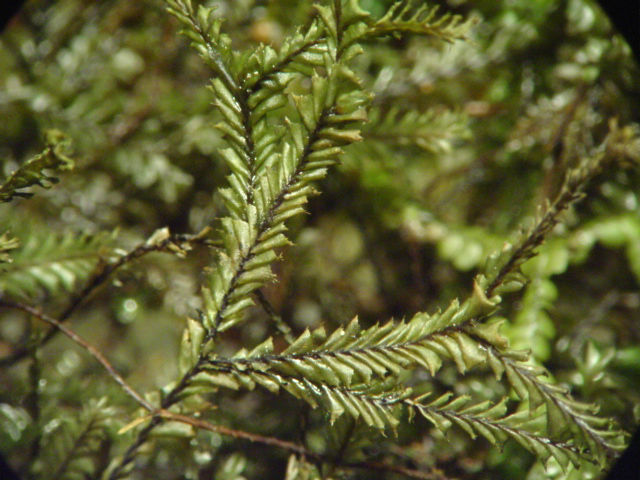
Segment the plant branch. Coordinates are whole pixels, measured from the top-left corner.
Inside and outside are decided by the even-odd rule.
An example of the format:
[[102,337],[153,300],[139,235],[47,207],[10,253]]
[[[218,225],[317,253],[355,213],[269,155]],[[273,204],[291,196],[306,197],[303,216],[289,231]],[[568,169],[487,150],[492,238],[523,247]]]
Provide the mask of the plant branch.
[[193,426],[198,429],[205,430],[240,439],[271,446],[319,461],[334,464],[340,468],[353,469],[362,469],[381,472],[391,472],[400,474],[410,478],[426,480],[447,480],[440,472],[425,472],[404,467],[380,462],[347,462],[337,461],[332,457],[314,452],[301,445],[274,437],[267,436],[229,428],[221,425],[213,424],[204,420],[172,412],[163,409],[157,411],[157,415],[169,421],[175,421]]
[[248,89],[249,95],[256,93],[271,76],[281,71],[298,56],[304,53],[313,47],[321,43],[322,39],[312,39],[292,51],[281,60],[273,65],[268,71],[262,72],[262,74],[252,86]]
[[[260,236],[273,226],[273,217],[284,200],[284,197],[291,187],[299,178],[303,174],[303,170],[311,150],[311,146],[317,138],[319,130],[324,126],[323,119],[328,112],[324,111],[314,131],[310,133],[306,147],[300,156],[300,161],[296,169],[277,195],[273,200],[263,220],[257,228],[258,232],[253,243],[239,261],[233,276],[228,283],[212,322],[217,327],[210,330],[203,340],[202,345],[206,345],[212,342],[215,337],[227,328],[218,328],[224,318],[225,314],[229,307],[229,299],[237,287],[241,276],[245,273],[246,265],[255,255],[255,250],[259,243]],[[178,383],[162,401],[161,408],[165,409],[177,402],[180,395],[194,376],[200,372],[208,358],[207,350],[203,348],[199,358],[192,368],[184,374]],[[132,461],[136,451],[146,440],[149,434],[161,421],[161,417],[155,416],[153,421],[144,430],[140,431],[135,441],[129,448],[118,465],[111,473],[110,479],[115,479],[120,472]]]
[[551,231],[559,222],[561,214],[582,197],[582,192],[587,184],[599,171],[607,156],[606,149],[598,152],[593,156],[585,159],[578,168],[570,170],[567,173],[560,191],[553,202],[533,228],[513,251],[508,260],[491,281],[485,292],[489,299],[510,273],[518,269],[524,262],[535,255],[535,249],[540,246]]
[[209,58],[222,78],[223,82],[231,92],[236,92],[239,90],[237,82],[222,59],[217,47],[208,34],[202,27],[190,1],[183,3],[185,8],[182,11],[184,18],[188,19],[192,30],[200,37],[202,44],[206,46],[207,57]]
[[[99,262],[95,272],[85,285],[83,289],[74,295],[66,308],[59,316],[57,321],[63,323],[71,317],[78,307],[118,269],[139,258],[149,253],[165,251],[182,254],[193,244],[204,243],[210,230],[208,227],[196,234],[174,234],[155,242],[150,239],[139,245],[129,252],[119,257],[111,263]],[[26,357],[29,353],[31,348],[39,348],[50,341],[61,329],[52,327],[34,347],[23,346],[18,348],[15,352],[0,359],[0,367],[10,366]]]

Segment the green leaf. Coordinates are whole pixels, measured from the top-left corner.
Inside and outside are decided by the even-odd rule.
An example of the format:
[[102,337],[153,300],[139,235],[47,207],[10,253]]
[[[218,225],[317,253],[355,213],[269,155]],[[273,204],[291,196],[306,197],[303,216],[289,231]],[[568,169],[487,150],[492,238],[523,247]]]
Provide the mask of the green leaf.
[[[12,261],[10,256],[8,252],[12,251],[19,247],[20,243],[18,239],[11,236],[7,231],[0,236],[0,263],[9,263]],[[2,268],[0,265],[0,269]]]
[[[516,441],[526,449],[543,460],[555,459],[565,471],[572,465],[580,466],[585,456],[572,444],[553,439],[532,428],[531,415],[526,416],[528,424],[523,423],[521,414],[506,415],[506,398],[494,403],[487,401],[476,404],[470,404],[470,398],[466,396],[455,397],[449,401],[450,396],[446,395],[426,404],[419,400],[405,400],[404,402],[410,410],[414,410],[429,421],[443,434],[453,425],[457,425],[472,438],[481,435],[493,444],[498,443],[502,444],[509,438]],[[544,416],[544,412],[538,409],[534,417]]]
[[0,186],[0,202],[10,202],[15,196],[28,197],[34,195],[23,190],[27,188],[36,185],[47,188],[58,182],[58,178],[52,175],[72,169],[74,165],[73,160],[67,156],[66,152],[69,148],[70,141],[63,133],[57,130],[49,130],[44,133],[46,146],[43,152],[37,155],[23,164],[6,179]]
[[114,238],[112,234],[101,234],[93,236],[68,234],[63,236],[53,235],[48,231],[31,230],[23,239],[20,246],[13,250],[12,263],[4,264],[0,272],[0,291],[5,295],[21,298],[37,297],[66,291],[71,292],[94,271],[101,259],[108,255]]

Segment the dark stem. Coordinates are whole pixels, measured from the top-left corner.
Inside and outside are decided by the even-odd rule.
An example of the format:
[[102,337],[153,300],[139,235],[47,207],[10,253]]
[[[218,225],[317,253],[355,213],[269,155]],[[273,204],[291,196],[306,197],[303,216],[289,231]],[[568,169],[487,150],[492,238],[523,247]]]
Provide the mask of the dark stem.
[[148,411],[154,411],[155,407],[148,402],[127,383],[100,351],[77,334],[59,321],[26,304],[0,299],[0,307],[15,309],[27,313],[59,330],[73,341],[84,349],[102,365],[108,373],[120,386],[124,391],[140,405]]
[[289,345],[295,341],[291,328],[275,310],[261,290],[256,290],[255,295],[261,306],[265,311],[277,329],[283,336]]
[[447,480],[447,477],[436,471],[426,472],[380,462],[342,462],[333,457],[314,452],[300,445],[281,439],[229,428],[221,425],[213,424],[203,420],[163,410],[158,413],[163,419],[189,424],[195,428],[207,430],[238,439],[246,440],[255,443],[259,443],[279,448],[322,463],[334,464],[340,468],[347,469],[363,469],[380,473],[389,472],[400,474],[410,478],[425,480]]

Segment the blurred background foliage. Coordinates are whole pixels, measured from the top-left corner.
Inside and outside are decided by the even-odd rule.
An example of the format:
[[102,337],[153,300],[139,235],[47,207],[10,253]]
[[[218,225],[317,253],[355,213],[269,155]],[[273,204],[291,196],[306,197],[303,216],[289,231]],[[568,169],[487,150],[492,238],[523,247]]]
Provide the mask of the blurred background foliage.
[[[295,333],[324,322],[330,330],[357,314],[364,325],[432,310],[467,292],[471,279],[486,257],[535,215],[537,206],[557,192],[564,171],[601,140],[612,117],[621,125],[639,121],[640,85],[630,50],[595,4],[584,0],[437,1],[445,10],[482,18],[469,40],[442,47],[426,39],[392,39],[366,49],[357,62],[357,70],[375,96],[369,124],[363,129],[364,142],[348,147],[339,169],[323,181],[304,218],[292,223],[294,246],[286,250],[265,296]],[[178,33],[178,26],[159,0],[33,1],[14,18],[0,37],[0,175],[3,179],[44,148],[46,130],[56,128],[73,141],[74,170],[60,173],[60,184],[48,190],[33,187],[34,198],[0,204],[1,257],[0,295],[37,305],[53,315],[62,311],[99,263],[144,241],[155,230],[167,225],[173,233],[194,233],[214,223],[223,206],[215,190],[225,183],[226,166],[216,151],[222,144],[206,85],[211,73]],[[638,170],[605,171],[588,190],[586,198],[524,269],[532,281],[506,312],[506,332],[514,346],[527,348],[561,381],[571,385],[577,398],[598,402],[602,411],[629,427],[640,422],[640,215]],[[56,338],[45,347],[0,370],[0,450],[19,471],[49,479],[43,460],[62,461],[50,438],[71,418],[79,419],[64,436],[111,432],[91,441],[100,453],[77,465],[77,472],[90,472],[132,438],[115,434],[131,404],[90,358],[64,338]],[[185,317],[200,308],[199,285],[211,257],[206,248],[196,248],[183,259],[157,252],[128,265],[75,312],[71,326],[99,347],[140,391],[159,388],[175,378],[177,348]],[[392,438],[352,442],[353,458],[366,451],[370,458],[386,452],[417,466],[436,466],[453,478],[562,478],[561,472],[541,468],[528,453],[513,444],[494,452],[486,443],[451,434],[446,443],[433,438],[419,420],[400,431],[399,447]],[[161,437],[145,463],[145,478],[282,478],[287,464],[284,454],[201,433],[195,439],[169,443]],[[330,433],[313,423],[306,406],[254,392],[228,395],[217,405],[238,427],[291,437],[293,432],[321,451],[345,424]],[[212,1],[238,48],[262,42],[278,45],[286,31],[309,21],[312,1]],[[0,355],[7,358],[42,335],[42,326],[18,313],[3,310],[0,325]],[[264,312],[256,307],[249,322],[226,337],[223,352],[254,344],[273,332]],[[434,379],[461,394],[503,388],[481,373],[458,377],[453,368]],[[362,7],[381,16],[392,1],[362,0]],[[597,478],[596,469],[567,474],[566,478]],[[105,415],[101,397],[109,398],[109,415]]]

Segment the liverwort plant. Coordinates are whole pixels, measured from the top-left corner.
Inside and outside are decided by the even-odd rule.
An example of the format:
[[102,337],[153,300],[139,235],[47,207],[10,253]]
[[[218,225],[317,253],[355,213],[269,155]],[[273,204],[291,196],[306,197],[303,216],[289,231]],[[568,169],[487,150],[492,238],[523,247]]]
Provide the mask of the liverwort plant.
[[[465,109],[412,104],[413,80],[428,98],[432,86],[414,70],[403,79],[398,76],[431,55],[457,74],[496,60],[496,44],[486,59],[464,60],[464,45],[473,44],[483,23],[475,13],[452,14],[422,2],[360,2],[356,0],[309,2],[304,21],[272,43],[240,41],[227,25],[245,4],[166,0],[165,6],[204,63],[210,80],[204,110],[215,122],[190,121],[188,129],[201,129],[214,146],[199,146],[206,161],[198,176],[226,174],[211,201],[215,215],[193,234],[174,234],[162,227],[129,250],[116,247],[120,233],[14,236],[9,226],[1,238],[0,306],[3,313],[30,323],[25,342],[2,360],[5,367],[27,360],[31,365],[23,391],[29,408],[2,403],[5,425],[31,424],[21,471],[32,478],[284,478],[288,480],[343,478],[470,478],[471,472],[448,471],[440,456],[447,447],[469,462],[479,447],[485,468],[510,463],[499,451],[506,448],[530,457],[529,478],[567,478],[604,471],[626,445],[625,434],[619,424],[545,366],[555,331],[528,326],[549,321],[548,307],[557,294],[552,278],[589,254],[599,231],[593,224],[566,235],[575,226],[578,207],[611,172],[626,174],[640,161],[640,132],[635,124],[623,124],[614,117],[598,120],[584,78],[570,106],[557,99],[564,116],[545,153],[553,163],[543,178],[509,180],[524,191],[542,183],[525,215],[510,219],[502,233],[467,226],[418,203],[462,171],[445,160],[474,140],[468,116],[487,107],[479,101]],[[371,200],[370,213],[387,229],[403,231],[412,244],[437,244],[438,256],[462,271],[475,270],[449,292],[398,312],[311,320],[305,323],[294,292],[274,303],[274,289],[294,274],[282,267],[305,237],[300,232],[323,188],[336,189],[329,179],[350,174],[360,186],[341,190],[343,202]],[[143,378],[128,378],[102,340],[76,332],[66,322],[78,311],[89,313],[106,282],[120,270],[147,272],[156,289],[165,288],[162,278],[177,274],[169,262],[161,274],[146,256],[151,253],[191,265],[201,287],[181,317],[183,326],[176,365],[157,377],[145,395]],[[87,351],[103,384],[97,397],[90,391],[75,392],[83,408],[56,414],[57,406],[78,400],[47,389],[42,357],[59,331]],[[43,152],[6,177],[0,189],[1,201],[10,202],[26,188],[53,179],[46,173],[72,167],[61,133],[54,131]],[[154,311],[134,295],[121,301],[120,330],[137,315],[142,334],[153,341]],[[525,151],[522,140],[545,110],[539,105],[522,116],[502,163],[512,162],[513,150]],[[596,364],[601,379],[608,363],[591,342],[585,351],[590,359],[573,376]],[[431,163],[424,175],[436,183],[413,188],[417,160]],[[392,61],[413,42],[428,42],[424,52]],[[129,50],[117,60],[137,76],[136,57]],[[400,187],[384,171],[383,162],[398,162]],[[162,371],[171,353],[156,344],[157,368]],[[113,170],[141,179],[114,154]],[[186,188],[189,182],[165,165],[162,172]],[[376,188],[394,197],[390,202],[375,201]],[[163,161],[157,152],[142,170]],[[376,54],[389,66],[377,72]],[[81,360],[66,356],[67,369]],[[302,261],[300,269],[322,276]],[[528,332],[536,343],[525,350]],[[640,237],[629,232],[629,246]],[[274,34],[253,29],[253,36]],[[383,266],[379,282],[388,281]]]

